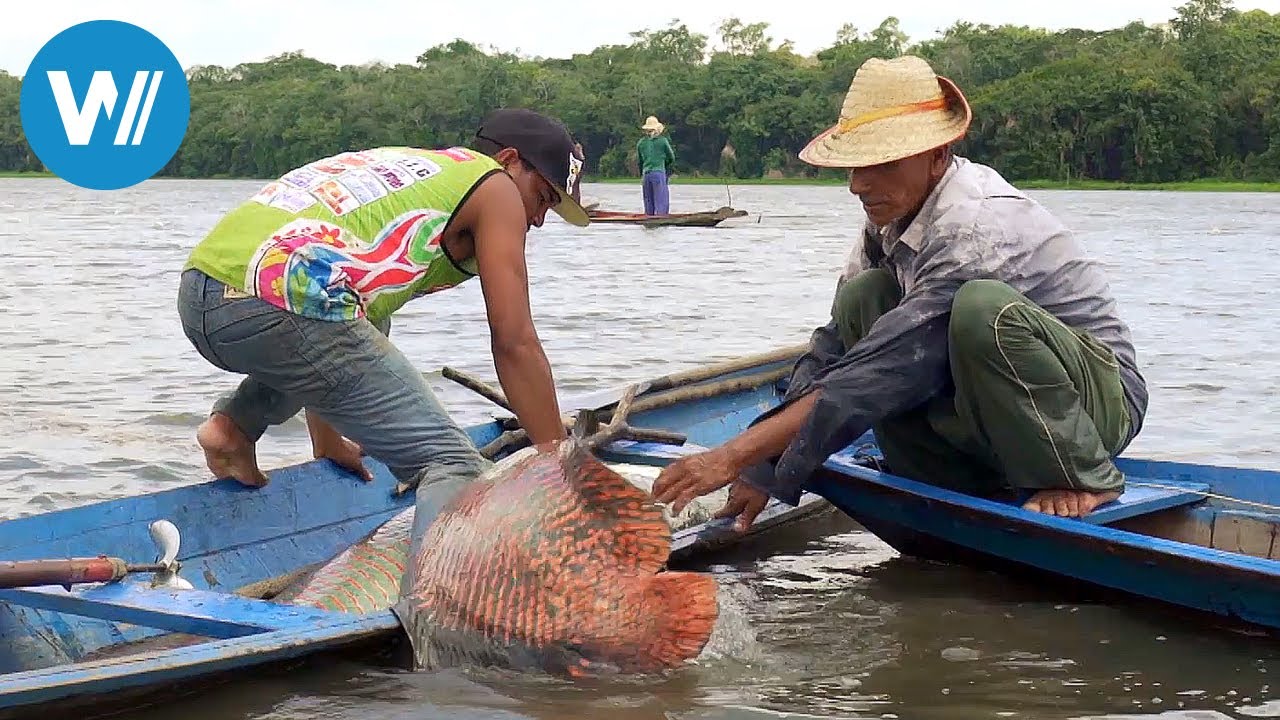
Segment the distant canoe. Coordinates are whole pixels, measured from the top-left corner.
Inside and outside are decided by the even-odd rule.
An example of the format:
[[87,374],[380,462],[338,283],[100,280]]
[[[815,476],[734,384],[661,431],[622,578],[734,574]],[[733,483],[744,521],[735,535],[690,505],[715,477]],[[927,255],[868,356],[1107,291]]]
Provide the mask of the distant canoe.
[[636,224],[650,227],[663,226],[713,227],[728,219],[747,216],[746,211],[725,206],[712,211],[704,211],[663,215],[650,215],[643,213],[588,209],[588,213],[593,223],[617,223]]

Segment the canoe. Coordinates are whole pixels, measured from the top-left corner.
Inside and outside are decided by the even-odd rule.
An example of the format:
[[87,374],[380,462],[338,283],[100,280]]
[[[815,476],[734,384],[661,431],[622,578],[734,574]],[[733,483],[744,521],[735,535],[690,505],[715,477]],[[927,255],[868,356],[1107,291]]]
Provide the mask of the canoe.
[[712,211],[705,211],[669,214],[665,215],[649,215],[642,213],[593,209],[588,209],[588,215],[593,223],[615,223],[636,224],[649,227],[670,226],[713,227],[728,219],[747,216],[746,211],[724,206]]
[[[192,589],[152,589],[151,576],[138,574],[116,582],[0,589],[0,718],[74,710],[82,717],[145,701],[170,701],[177,693],[240,677],[247,668],[273,666],[327,653],[381,653],[401,636],[398,620],[389,612],[357,616],[269,602],[296,573],[339,552],[412,503],[412,494],[394,494],[394,481],[384,465],[365,458],[376,479],[366,484],[324,459],[270,471],[270,485],[254,491],[231,481],[213,481],[0,522],[0,562],[105,555],[148,564],[158,552],[148,529],[154,521],[167,520],[180,532],[177,573]],[[626,423],[637,428],[658,428],[686,435],[682,447],[620,440],[601,448],[601,457],[622,467],[657,470],[674,456],[720,441],[726,429],[739,427],[756,411],[759,400],[774,397],[773,384],[787,373],[795,348],[713,365],[649,381],[634,402]],[[673,533],[672,565],[694,562],[712,551],[834,513],[830,505],[814,494],[796,508],[772,502],[749,535],[735,534],[728,519],[701,522]],[[513,435],[512,418],[498,418],[466,429],[477,446],[490,447]],[[565,409],[609,410],[625,395],[621,388],[563,401]],[[193,634],[204,640],[187,646],[131,651],[129,643],[166,634]]]

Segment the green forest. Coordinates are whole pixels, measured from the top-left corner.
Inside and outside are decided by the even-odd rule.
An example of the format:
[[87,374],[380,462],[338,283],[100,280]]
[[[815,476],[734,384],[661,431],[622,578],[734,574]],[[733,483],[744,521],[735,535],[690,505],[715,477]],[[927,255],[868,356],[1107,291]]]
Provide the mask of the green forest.
[[[427,49],[412,64],[333,66],[296,52],[233,67],[199,66],[188,69],[193,108],[185,141],[162,177],[274,177],[302,163],[340,151],[389,144],[436,146],[466,143],[485,112],[500,106],[529,106],[554,114],[568,123],[587,153],[589,179],[635,176],[635,147],[645,115],[655,114],[665,122],[678,157],[675,172],[683,177],[840,177],[834,170],[819,172],[795,159],[810,137],[833,122],[854,72],[865,59],[917,53],[966,91],[976,116],[969,136],[956,150],[1017,180],[1175,182],[1203,179],[1280,182],[1280,14],[1236,10],[1229,0],[1191,0],[1158,26],[1136,23],[1106,31],[1072,29],[1055,32],[1028,27],[958,23],[927,40],[912,42],[891,16],[874,29],[833,26],[833,44],[811,56],[796,53],[789,42],[772,38],[768,25],[727,19],[714,38],[691,31],[677,20],[662,28],[635,31],[629,44],[604,46],[568,59],[527,58],[460,40]],[[24,139],[19,118],[20,78],[0,72],[0,173],[42,170]]]

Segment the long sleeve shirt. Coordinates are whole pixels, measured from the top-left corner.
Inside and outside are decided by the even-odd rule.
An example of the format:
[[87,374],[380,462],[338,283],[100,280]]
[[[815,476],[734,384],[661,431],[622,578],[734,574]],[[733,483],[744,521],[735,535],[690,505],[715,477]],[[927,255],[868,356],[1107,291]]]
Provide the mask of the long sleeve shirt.
[[969,280],[988,278],[1003,281],[1071,327],[1084,330],[1113,350],[1118,361],[1132,420],[1131,438],[1139,431],[1149,401],[1145,382],[1138,370],[1129,328],[1120,318],[1101,264],[1087,256],[1073,235],[1043,207],[1010,185],[993,169],[958,156],[905,230],[868,223],[841,276],[841,282],[868,268],[884,268],[896,277],[904,293],[900,304],[879,318],[860,341],[846,349],[833,322],[813,331],[810,350],[798,360],[782,403],[755,420],[760,423],[812,391],[818,396],[803,426],[779,458],[747,469],[747,481],[792,506],[799,501],[804,483],[829,456],[857,439],[879,420],[913,409],[945,389],[949,381],[948,330],[951,303],[959,287]]
[[675,160],[674,150],[668,138],[664,134],[656,137],[645,137],[640,139],[637,144],[637,153],[642,175],[643,174],[653,171],[666,171],[674,164]]

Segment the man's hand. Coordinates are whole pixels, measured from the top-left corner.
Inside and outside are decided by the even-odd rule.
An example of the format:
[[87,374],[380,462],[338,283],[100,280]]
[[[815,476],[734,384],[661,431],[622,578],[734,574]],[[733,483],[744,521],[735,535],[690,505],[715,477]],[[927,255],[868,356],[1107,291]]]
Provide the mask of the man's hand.
[[682,458],[665,467],[654,482],[652,495],[656,501],[662,503],[671,503],[673,512],[678,515],[690,501],[715,491],[737,480],[739,471],[730,454],[723,448],[717,448]]
[[731,484],[728,500],[725,505],[714,514],[714,518],[735,517],[734,529],[739,532],[744,532],[750,527],[758,515],[767,505],[770,496],[740,479]]
[[[794,437],[812,409],[817,397],[814,392],[802,396],[781,412],[749,428],[741,434],[715,449],[682,458],[663,469],[654,484],[652,494],[656,502],[673,503],[672,510],[678,514],[693,499],[717,490],[737,480],[744,469],[781,454]],[[736,491],[744,498],[752,501],[744,510],[759,504],[759,497],[753,497],[749,487]],[[760,510],[739,516],[739,525],[746,527]]]

